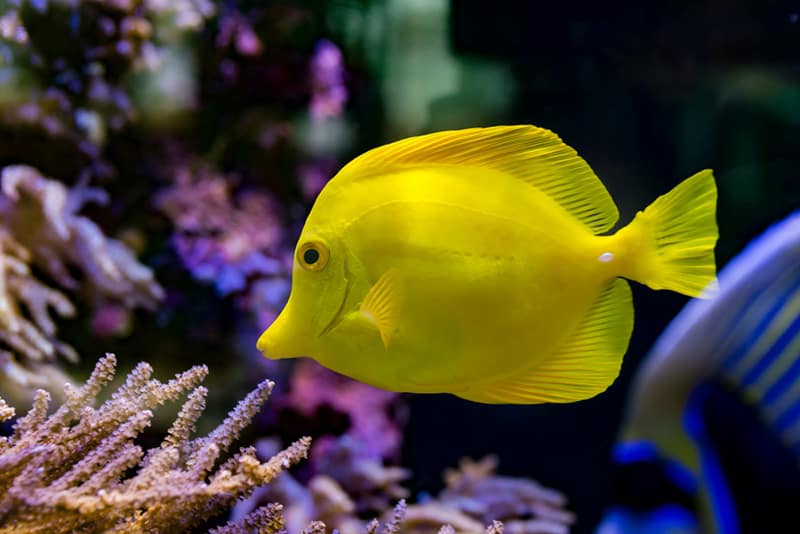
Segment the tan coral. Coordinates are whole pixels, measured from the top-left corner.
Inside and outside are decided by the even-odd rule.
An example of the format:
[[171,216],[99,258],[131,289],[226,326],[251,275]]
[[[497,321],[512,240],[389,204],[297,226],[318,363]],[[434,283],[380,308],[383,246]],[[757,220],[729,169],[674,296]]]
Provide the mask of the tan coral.
[[74,361],[76,356],[73,350],[55,339],[55,325],[48,311],[52,307],[62,318],[74,315],[74,307],[64,294],[43,284],[31,273],[28,263],[31,259],[28,250],[16,241],[8,231],[0,229],[0,339],[13,350],[37,361],[45,361],[53,358],[59,353]]
[[[445,471],[446,487],[436,501],[450,508],[462,511],[482,522],[486,522],[498,519],[503,521],[506,534],[566,534],[575,519],[574,514],[565,509],[566,499],[560,492],[544,487],[532,480],[500,476],[496,474],[497,458],[493,456],[488,456],[479,461],[464,459],[460,462],[459,469]],[[521,517],[533,517],[529,520],[518,519]]]
[[439,531],[442,525],[447,525],[453,528],[454,532],[478,534],[483,532],[483,524],[462,511],[437,502],[429,502],[409,506],[406,513],[404,524],[404,533],[411,534],[434,534]]
[[283,506],[277,503],[273,503],[258,508],[249,514],[234,522],[229,522],[227,525],[210,530],[208,534],[250,534],[253,532],[263,532],[267,533],[276,532],[285,532],[286,528],[285,521],[282,514]]
[[[238,499],[251,493],[256,486],[267,483],[306,455],[311,441],[305,437],[263,463],[256,458],[254,448],[244,448],[214,469],[219,456],[226,451],[268,397],[273,384],[265,380],[230,412],[226,420],[206,437],[189,438],[203,407],[206,391],[200,384],[208,372],[204,366],[196,366],[165,383],[152,378],[152,367],[143,363],[138,365],[114,394],[95,409],[92,405],[100,392],[113,378],[116,361],[112,354],[100,360],[86,384],[80,388],[66,387],[64,404],[48,416],[49,395],[43,391],[36,394],[33,408],[15,424],[13,436],[0,441],[0,532],[170,532],[187,530],[226,510]],[[153,409],[167,401],[175,401],[189,391],[189,397],[160,446],[145,452],[133,441],[150,422]],[[263,533],[282,530],[278,507],[255,512],[240,522],[241,529],[257,524]],[[14,412],[0,399],[0,419],[7,419]],[[235,525],[225,532],[240,532]],[[126,475],[134,467],[134,475]]]
[[[364,488],[357,483],[362,478],[348,478],[348,482],[335,481],[325,474],[316,474],[304,488],[289,473],[284,473],[268,486],[257,489],[250,498],[236,505],[233,512],[234,517],[243,517],[260,503],[272,500],[285,503],[284,514],[289,532],[299,532],[305,524],[307,532],[322,532],[322,523],[328,531],[335,530],[342,534],[371,534],[390,531],[406,534],[464,533],[477,534],[567,534],[575,520],[574,514],[565,509],[566,499],[561,493],[543,486],[530,479],[506,477],[496,475],[497,460],[493,455],[480,460],[463,459],[458,469],[447,470],[444,477],[447,487],[437,496],[418,503],[406,505],[402,498],[394,509],[383,514],[383,528],[378,521],[366,522],[355,513],[354,501]],[[352,466],[338,465],[341,471],[348,472],[365,462],[354,457],[341,457],[342,461],[351,462]],[[259,448],[263,457],[274,453],[274,445],[262,442]],[[381,484],[369,486],[378,494],[392,487]],[[386,502],[386,495],[383,496],[374,502]]]

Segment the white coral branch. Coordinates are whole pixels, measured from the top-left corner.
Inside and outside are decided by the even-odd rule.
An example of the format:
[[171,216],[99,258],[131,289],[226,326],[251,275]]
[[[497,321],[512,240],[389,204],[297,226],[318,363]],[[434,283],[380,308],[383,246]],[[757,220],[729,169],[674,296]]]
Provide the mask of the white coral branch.
[[139,306],[152,309],[163,297],[163,290],[155,280],[151,270],[137,261],[135,257],[121,241],[107,237],[93,221],[78,213],[87,201],[107,201],[106,194],[102,190],[81,186],[70,189],[60,182],[43,177],[36,169],[21,164],[4,168],[0,177],[0,186],[6,198],[0,209],[5,221],[23,245],[33,252],[33,260],[64,287],[73,289],[78,284],[69,274],[69,266],[76,268],[83,274],[83,284],[99,296],[120,301],[130,307]]
[[[78,213],[87,202],[108,202],[106,191],[81,185],[69,189],[63,183],[43,177],[35,168],[23,165],[4,167],[0,175],[0,313],[0,342],[8,351],[0,351],[0,380],[6,392],[25,391],[37,387],[59,392],[67,378],[56,366],[57,355],[76,362],[78,356],[72,347],[58,339],[55,317],[72,317],[76,310],[63,290],[82,290],[93,296],[96,303],[115,301],[129,308],[140,307],[151,309],[163,298],[163,290],[148,267],[140,263],[122,242],[105,236],[98,225]],[[61,287],[49,287],[38,278],[31,265],[43,271]]]

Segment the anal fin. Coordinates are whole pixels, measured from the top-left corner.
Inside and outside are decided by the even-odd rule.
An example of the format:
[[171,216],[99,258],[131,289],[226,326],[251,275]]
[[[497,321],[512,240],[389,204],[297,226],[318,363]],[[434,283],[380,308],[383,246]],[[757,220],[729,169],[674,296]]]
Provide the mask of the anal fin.
[[631,293],[628,283],[621,278],[611,281],[596,300],[579,325],[564,344],[560,347],[543,363],[532,368],[522,369],[516,374],[496,381],[479,384],[468,390],[455,393],[460,397],[477,402],[496,404],[566,403],[590,398],[606,390],[618,375],[633,327],[633,310]]

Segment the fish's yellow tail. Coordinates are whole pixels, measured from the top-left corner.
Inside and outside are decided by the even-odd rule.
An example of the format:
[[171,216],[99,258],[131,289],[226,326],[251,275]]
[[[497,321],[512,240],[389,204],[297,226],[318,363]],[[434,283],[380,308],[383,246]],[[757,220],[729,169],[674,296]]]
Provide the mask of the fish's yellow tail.
[[616,233],[627,256],[627,270],[622,275],[656,289],[667,289],[691,296],[700,296],[704,289],[713,289],[716,279],[714,248],[718,237],[716,218],[717,190],[712,171],[707,168],[685,180],[668,193],[659,197],[643,211],[638,213],[632,223]]

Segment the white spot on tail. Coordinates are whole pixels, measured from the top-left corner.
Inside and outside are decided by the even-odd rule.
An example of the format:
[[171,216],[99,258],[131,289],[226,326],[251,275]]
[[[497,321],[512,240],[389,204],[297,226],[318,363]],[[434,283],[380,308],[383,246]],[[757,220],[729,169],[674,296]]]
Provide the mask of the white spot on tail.
[[606,263],[611,262],[614,258],[614,257],[613,253],[609,252],[605,252],[599,256],[598,259],[601,262]]

